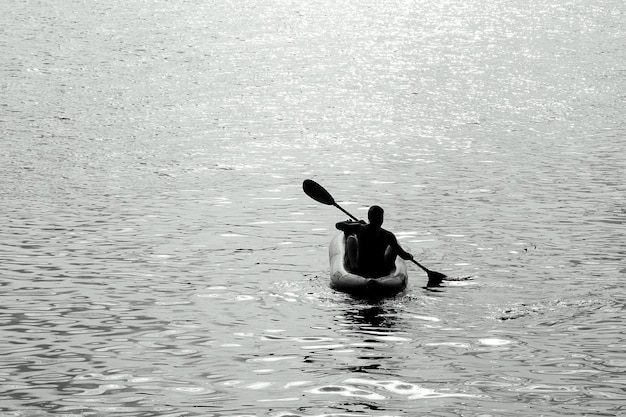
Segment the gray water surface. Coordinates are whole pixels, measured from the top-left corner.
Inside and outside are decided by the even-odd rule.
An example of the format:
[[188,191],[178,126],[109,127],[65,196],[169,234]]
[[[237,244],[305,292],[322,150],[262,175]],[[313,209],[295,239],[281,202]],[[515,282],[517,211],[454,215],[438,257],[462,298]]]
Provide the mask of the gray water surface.
[[[245,1],[230,3],[194,0],[25,2],[10,0],[0,3],[0,408],[1,416],[357,416],[618,415],[626,413],[626,346],[624,324],[626,135],[625,6],[621,0],[494,1]],[[344,213],[309,199],[300,188],[305,177],[323,184],[345,209],[362,218],[370,204],[379,204],[386,209],[386,225],[424,265],[453,277],[472,276],[470,281],[448,281],[443,289],[425,290],[426,274],[411,266],[408,290],[397,297],[377,302],[357,300],[328,288],[328,245]]]

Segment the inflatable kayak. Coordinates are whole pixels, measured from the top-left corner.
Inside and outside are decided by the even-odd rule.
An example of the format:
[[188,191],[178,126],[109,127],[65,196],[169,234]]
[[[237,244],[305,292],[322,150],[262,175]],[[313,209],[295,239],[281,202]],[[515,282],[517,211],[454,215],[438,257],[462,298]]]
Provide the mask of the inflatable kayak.
[[399,256],[396,259],[394,268],[385,276],[374,278],[367,278],[350,272],[346,266],[345,237],[342,232],[331,241],[329,248],[330,272],[330,285],[333,289],[354,295],[371,298],[376,298],[394,295],[404,290],[407,286],[408,276],[406,264]]

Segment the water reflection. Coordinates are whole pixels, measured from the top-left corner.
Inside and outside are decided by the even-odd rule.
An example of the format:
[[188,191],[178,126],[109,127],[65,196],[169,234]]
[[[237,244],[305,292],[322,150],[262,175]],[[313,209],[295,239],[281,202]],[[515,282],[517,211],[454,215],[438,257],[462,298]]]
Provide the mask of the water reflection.
[[396,310],[392,307],[386,307],[383,305],[377,305],[371,306],[367,305],[360,308],[358,306],[354,308],[346,309],[344,313],[341,317],[343,323],[353,323],[355,327],[361,330],[365,329],[380,328],[393,328],[397,323],[398,319]]

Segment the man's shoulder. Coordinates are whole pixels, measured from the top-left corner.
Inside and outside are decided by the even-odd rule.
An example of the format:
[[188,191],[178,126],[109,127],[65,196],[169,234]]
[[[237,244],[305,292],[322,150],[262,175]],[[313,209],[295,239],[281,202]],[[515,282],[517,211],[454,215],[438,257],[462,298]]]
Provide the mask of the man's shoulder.
[[385,229],[381,228],[381,232],[384,236],[385,238],[390,239],[396,239],[395,235],[392,232]]

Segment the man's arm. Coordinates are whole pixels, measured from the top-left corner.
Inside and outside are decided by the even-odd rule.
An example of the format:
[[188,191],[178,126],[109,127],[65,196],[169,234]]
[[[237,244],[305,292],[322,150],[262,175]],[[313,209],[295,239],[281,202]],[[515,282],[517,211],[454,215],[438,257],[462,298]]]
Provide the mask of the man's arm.
[[394,234],[390,232],[389,231],[390,243],[392,247],[396,252],[398,256],[405,260],[412,260],[414,256],[404,250],[399,244]]
[[336,227],[337,229],[347,233],[354,233],[358,231],[362,226],[363,228],[363,223],[359,222],[355,222],[351,220],[346,220],[348,221],[344,221],[336,223]]

